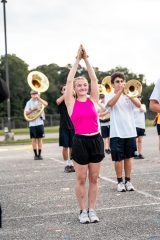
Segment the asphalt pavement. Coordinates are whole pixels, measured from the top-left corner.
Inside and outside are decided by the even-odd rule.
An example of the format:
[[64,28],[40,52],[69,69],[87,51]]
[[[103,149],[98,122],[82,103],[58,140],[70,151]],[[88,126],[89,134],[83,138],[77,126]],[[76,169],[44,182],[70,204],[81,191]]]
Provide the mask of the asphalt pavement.
[[2,227],[0,230],[0,240],[97,240],[160,240],[160,154],[158,150],[158,138],[155,128],[148,128],[146,137],[144,137],[144,153],[145,159],[133,161],[132,183],[137,191],[131,192],[118,193],[116,190],[117,185],[114,168],[110,155],[107,155],[103,161],[99,181],[99,191],[96,208],[97,214],[101,221],[98,223],[84,225],[79,223],[78,218],[79,210],[76,199],[74,190],[75,180],[75,173],[64,173],[64,163],[62,158],[61,149],[57,143],[44,144],[43,156],[44,160],[34,161],[32,152],[31,145],[11,146],[0,146],[0,202],[2,210]]

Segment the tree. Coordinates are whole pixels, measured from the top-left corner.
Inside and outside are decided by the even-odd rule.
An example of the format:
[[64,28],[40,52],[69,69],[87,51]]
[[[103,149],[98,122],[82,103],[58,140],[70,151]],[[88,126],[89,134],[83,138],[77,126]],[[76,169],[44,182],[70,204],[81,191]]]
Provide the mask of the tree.
[[[23,116],[22,112],[23,114],[24,103],[27,98],[27,90],[28,86],[27,81],[28,70],[28,66],[24,61],[19,58],[14,54],[12,55],[8,55],[9,78],[10,83],[10,87],[11,107],[11,116],[19,116],[19,117]],[[3,79],[5,79],[5,57],[3,56],[1,56],[0,72]],[[0,106],[0,116],[6,116],[7,114],[7,107],[5,102],[4,101],[3,106]]]

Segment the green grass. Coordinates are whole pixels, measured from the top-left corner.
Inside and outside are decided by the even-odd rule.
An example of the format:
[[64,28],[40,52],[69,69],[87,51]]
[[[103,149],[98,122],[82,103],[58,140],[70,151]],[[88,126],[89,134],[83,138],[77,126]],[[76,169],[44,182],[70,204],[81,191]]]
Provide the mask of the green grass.
[[[26,134],[30,133],[29,132],[29,129],[27,128],[22,128],[18,129],[14,129],[10,130],[15,134],[13,135],[19,134],[17,135],[23,134],[21,135]],[[45,133],[54,133],[58,132],[59,128],[59,126],[54,126],[56,127],[45,127]],[[4,131],[2,130],[0,130],[0,136],[3,136],[4,135]]]
[[[0,142],[0,146],[11,145],[18,145],[31,144],[31,140],[29,139],[23,139],[25,140],[21,140],[9,141],[2,141]],[[44,143],[54,143],[58,142],[58,138],[45,138],[44,141]]]
[[[21,139],[23,140],[7,141],[0,141],[0,146],[9,145],[16,145],[27,144],[31,144],[31,140],[29,139]],[[20,134],[27,134],[29,133],[29,129],[28,128],[25,128],[21,129],[12,129],[12,132],[15,134],[13,135]],[[45,133],[54,133],[58,132],[59,128],[59,126],[54,126],[56,127],[45,127]],[[44,141],[44,143],[53,143],[58,142],[58,138],[45,138]],[[151,120],[147,119],[146,122],[146,127],[150,127],[153,126],[153,120]],[[0,133],[1,136],[4,136],[4,131],[1,130]]]
[[152,127],[153,125],[153,120],[146,119],[146,127]]

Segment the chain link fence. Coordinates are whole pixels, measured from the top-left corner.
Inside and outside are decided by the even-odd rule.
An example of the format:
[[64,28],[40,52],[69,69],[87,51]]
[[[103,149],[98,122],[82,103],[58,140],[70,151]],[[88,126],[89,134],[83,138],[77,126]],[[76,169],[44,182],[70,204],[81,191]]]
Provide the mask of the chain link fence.
[[[23,128],[27,128],[28,127],[28,123],[24,118],[20,117],[11,117],[11,129]],[[48,127],[58,126],[59,124],[59,114],[51,114],[53,115],[46,114],[45,117],[45,126]],[[7,117],[2,118],[1,116],[0,121],[0,130],[4,130],[7,125],[8,121]]]
[[[11,127],[12,129],[23,128],[27,128],[28,126],[28,122],[23,118],[16,117],[12,117],[11,120]],[[45,117],[46,118],[45,121],[45,126],[48,127],[58,126],[59,124],[59,116],[60,118],[59,114],[51,114],[53,115],[46,114]],[[7,122],[8,122],[7,118],[2,118],[1,116],[0,121],[0,130],[4,130],[5,127],[7,127]],[[146,119],[153,120],[156,114],[151,111],[147,111],[146,115]]]

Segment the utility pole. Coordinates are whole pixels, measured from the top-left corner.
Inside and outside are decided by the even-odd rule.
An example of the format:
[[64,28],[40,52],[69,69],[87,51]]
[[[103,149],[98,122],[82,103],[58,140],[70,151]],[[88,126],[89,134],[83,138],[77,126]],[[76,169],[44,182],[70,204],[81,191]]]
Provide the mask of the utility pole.
[[5,138],[6,142],[8,140],[14,140],[14,135],[11,131],[11,111],[10,96],[10,92],[9,75],[8,63],[7,48],[7,39],[6,22],[6,11],[5,4],[8,2],[5,0],[1,0],[1,1],[3,5],[4,24],[4,31],[5,47],[5,72],[6,82],[9,92],[9,96],[7,100],[7,116],[8,120],[7,123],[7,127],[5,129]]

